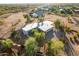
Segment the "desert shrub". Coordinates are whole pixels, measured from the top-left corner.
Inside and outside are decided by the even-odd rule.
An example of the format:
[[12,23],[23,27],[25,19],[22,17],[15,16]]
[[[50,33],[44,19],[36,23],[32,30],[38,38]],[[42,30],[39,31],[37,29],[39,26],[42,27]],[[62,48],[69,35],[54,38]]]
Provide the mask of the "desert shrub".
[[53,23],[55,24],[55,28],[59,29],[60,31],[62,27],[63,27],[59,19],[58,19]]
[[11,38],[12,37],[16,39],[20,39],[21,37],[20,32],[16,31],[12,31],[14,32],[11,34]]
[[71,33],[71,28],[67,26],[65,28],[64,26],[65,32],[69,33],[70,31]]
[[1,43],[5,48],[11,48],[13,44],[13,41],[10,39],[4,39],[6,40],[2,40]]
[[27,18],[27,23],[31,22],[32,20],[31,21],[31,16],[30,15],[26,15],[23,17]]
[[79,32],[77,32],[77,36],[79,37]]
[[77,37],[77,35],[74,35],[73,38],[76,39]]
[[1,26],[4,22],[4,21],[0,19],[0,24]]
[[36,45],[38,45],[35,38],[31,37],[29,37],[25,42],[24,47],[25,45],[26,54],[30,55],[34,55],[37,51],[38,50],[38,46]]
[[61,51],[59,50],[64,50],[64,43],[60,41],[56,40],[53,40],[48,43],[49,49],[48,48],[49,54],[54,55],[59,55],[57,54]]
[[[35,37],[37,42],[38,42],[39,46],[40,45],[43,45],[45,38],[45,33],[41,31],[38,30],[38,29],[34,29],[30,32],[33,32],[31,33],[32,35],[31,36]],[[42,43],[43,44],[41,44],[41,43]]]
[[63,42],[64,44],[65,42],[64,38],[60,38],[59,40]]
[[35,32],[39,32],[38,29],[32,29],[30,33],[30,35],[31,33],[33,37]]

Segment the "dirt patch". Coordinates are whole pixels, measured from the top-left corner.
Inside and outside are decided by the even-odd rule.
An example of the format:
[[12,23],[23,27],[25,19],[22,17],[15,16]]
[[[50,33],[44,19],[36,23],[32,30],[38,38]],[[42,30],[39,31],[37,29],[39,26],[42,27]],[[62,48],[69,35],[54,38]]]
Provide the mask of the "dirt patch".
[[0,38],[8,38],[10,35],[12,31],[12,28],[15,27],[15,30],[19,30],[20,29],[24,26],[27,19],[26,20],[23,16],[24,13],[20,12],[18,13],[13,14],[6,18],[4,20],[5,23],[1,25],[0,26]]

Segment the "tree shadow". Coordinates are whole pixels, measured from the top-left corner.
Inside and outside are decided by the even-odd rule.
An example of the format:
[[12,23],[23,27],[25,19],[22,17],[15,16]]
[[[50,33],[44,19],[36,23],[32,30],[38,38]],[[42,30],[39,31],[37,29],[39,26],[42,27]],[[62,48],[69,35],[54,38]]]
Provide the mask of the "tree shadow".
[[17,31],[16,31],[12,33],[10,38],[16,43],[19,44],[23,44],[23,43],[27,37],[27,36],[24,35],[22,31],[23,30],[19,30]]
[[45,34],[45,38],[48,40],[53,38],[54,37],[53,32],[55,31],[52,30],[50,31],[49,31]]
[[70,56],[74,55],[75,52],[74,51],[70,41],[68,39],[64,31],[64,30],[60,31],[55,32],[56,35],[59,39],[63,38],[64,42],[64,50],[67,55]]
[[79,24],[79,20],[77,20],[77,19],[73,17],[73,18],[76,23],[77,26]]

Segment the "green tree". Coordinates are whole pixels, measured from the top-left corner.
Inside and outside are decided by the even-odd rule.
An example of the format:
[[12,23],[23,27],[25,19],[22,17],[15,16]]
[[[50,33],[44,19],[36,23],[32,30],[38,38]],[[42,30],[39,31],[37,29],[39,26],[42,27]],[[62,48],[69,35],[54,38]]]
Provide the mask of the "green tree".
[[35,39],[36,38],[30,37],[25,41],[24,47],[25,46],[26,53],[29,55],[33,55],[37,52],[38,48],[38,46],[36,45],[38,45]]
[[12,31],[14,32],[10,35],[16,39],[19,39],[20,41],[21,37],[20,32],[16,31]]
[[51,9],[51,11],[55,13],[55,14],[59,14],[60,13],[59,8],[59,6],[53,6]]
[[57,19],[54,23],[56,28],[59,29],[60,29],[61,25],[61,23],[59,19]]
[[32,36],[34,36],[34,33],[39,31],[36,29],[32,29],[31,32]]
[[45,34],[42,32],[35,32],[35,35],[34,33],[37,43],[38,41],[39,46],[42,46],[44,44],[45,40]]
[[48,45],[49,47],[48,52],[49,50],[49,54],[54,55],[58,55],[61,50],[64,50],[64,46],[63,42],[59,41],[54,39],[55,40],[50,41]]
[[[36,29],[33,29],[32,32],[32,36],[36,38],[36,41],[39,43],[37,44],[41,46],[42,45],[43,45],[45,38],[45,33],[40,31]],[[41,43],[42,43],[42,44],[41,45]]]
[[27,21],[28,23],[32,21],[31,18],[31,16],[29,15],[23,15],[25,19],[26,17],[27,19]]
[[5,48],[11,48],[13,44],[13,41],[10,39],[4,39],[6,40],[2,40],[1,43]]

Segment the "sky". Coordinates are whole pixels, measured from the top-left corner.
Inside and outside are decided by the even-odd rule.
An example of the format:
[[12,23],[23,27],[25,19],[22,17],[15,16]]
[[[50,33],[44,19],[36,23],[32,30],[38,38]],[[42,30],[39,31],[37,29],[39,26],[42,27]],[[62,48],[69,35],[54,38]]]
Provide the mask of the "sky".
[[78,3],[79,1],[79,0],[0,0],[0,4],[6,3],[7,4],[11,4],[14,3],[12,4],[18,3],[16,4],[23,3]]

